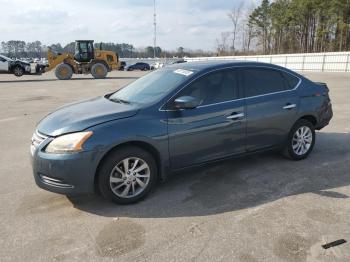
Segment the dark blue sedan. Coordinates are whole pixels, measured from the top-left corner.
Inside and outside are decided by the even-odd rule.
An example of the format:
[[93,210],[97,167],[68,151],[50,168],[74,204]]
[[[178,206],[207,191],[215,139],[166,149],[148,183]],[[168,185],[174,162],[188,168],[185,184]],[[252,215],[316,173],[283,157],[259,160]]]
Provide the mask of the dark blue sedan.
[[32,140],[31,148],[34,177],[39,187],[50,191],[68,195],[95,192],[100,192],[104,197],[117,203],[126,204],[141,200],[153,189],[159,179],[163,179],[172,172],[234,156],[249,154],[266,150],[280,150],[287,157],[294,160],[304,160],[311,152],[315,143],[315,131],[327,126],[333,116],[328,87],[323,83],[315,83],[296,73],[287,69],[273,65],[251,62],[236,62],[213,62],[177,64],[158,70],[143,77],[114,93],[69,105],[61,108],[45,117],[38,125]]
[[126,67],[126,71],[132,71],[136,70],[147,71],[151,70],[151,68],[149,64],[141,62],[134,64]]

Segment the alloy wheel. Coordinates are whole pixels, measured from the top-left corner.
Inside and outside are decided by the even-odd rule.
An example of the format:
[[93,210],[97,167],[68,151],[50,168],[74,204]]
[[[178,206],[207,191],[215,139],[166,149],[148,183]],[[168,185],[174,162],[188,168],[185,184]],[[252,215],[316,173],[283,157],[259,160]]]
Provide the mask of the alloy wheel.
[[294,133],[292,141],[292,147],[295,154],[299,156],[303,156],[303,155],[307,154],[311,147],[313,142],[313,135],[312,131],[309,127],[305,126],[302,126]]
[[17,76],[22,76],[23,72],[23,71],[20,67],[16,67],[14,70],[14,74]]
[[148,164],[143,159],[135,157],[131,157],[123,160],[118,163],[112,170],[110,174],[110,187],[113,193],[119,197],[124,198],[132,198],[142,193],[147,187],[150,181],[150,168]]

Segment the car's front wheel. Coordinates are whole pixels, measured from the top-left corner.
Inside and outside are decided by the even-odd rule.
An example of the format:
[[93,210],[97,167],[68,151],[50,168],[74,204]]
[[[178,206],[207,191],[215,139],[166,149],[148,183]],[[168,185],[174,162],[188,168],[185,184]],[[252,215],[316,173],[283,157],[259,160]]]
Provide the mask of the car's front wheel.
[[107,199],[119,204],[129,204],[137,202],[143,199],[154,187],[157,181],[158,171],[156,162],[152,155],[146,151],[140,148],[132,146],[124,147],[111,153],[103,162],[98,175],[98,184],[101,194]]
[[16,66],[13,71],[13,72],[16,77],[19,77],[23,76],[24,72],[24,69],[20,66]]
[[287,144],[283,152],[286,157],[293,160],[301,160],[307,158],[312,151],[315,143],[316,135],[314,125],[309,121],[304,119],[300,119],[295,123],[290,132],[288,138]]

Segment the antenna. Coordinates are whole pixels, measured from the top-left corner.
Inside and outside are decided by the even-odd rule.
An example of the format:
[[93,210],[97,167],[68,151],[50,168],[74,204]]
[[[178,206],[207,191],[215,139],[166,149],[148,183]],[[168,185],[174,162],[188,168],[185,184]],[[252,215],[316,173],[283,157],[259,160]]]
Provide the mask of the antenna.
[[156,58],[156,54],[157,38],[157,21],[156,17],[157,19],[156,10],[156,0],[154,0],[154,58]]

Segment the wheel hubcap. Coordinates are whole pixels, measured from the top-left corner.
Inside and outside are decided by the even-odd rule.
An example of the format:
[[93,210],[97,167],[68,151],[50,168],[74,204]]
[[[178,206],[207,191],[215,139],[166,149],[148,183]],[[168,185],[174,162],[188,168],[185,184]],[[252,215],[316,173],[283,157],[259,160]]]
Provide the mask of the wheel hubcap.
[[68,76],[68,70],[66,68],[62,68],[60,71],[61,76],[64,77]]
[[15,68],[15,73],[16,75],[20,75],[21,73],[21,69],[17,68]]
[[150,179],[150,169],[147,163],[143,160],[135,157],[130,157],[132,158],[127,158],[118,163],[112,170],[110,176],[110,186],[113,193],[122,198],[131,198],[136,196],[140,194],[145,190],[149,183]]
[[292,146],[294,153],[300,156],[304,155],[305,154],[310,150],[313,140],[313,134],[310,128],[306,126],[302,126],[296,131],[293,137],[292,144]]
[[98,75],[101,76],[103,75],[104,71],[102,67],[103,66],[98,66],[98,68],[97,66],[95,70]]

